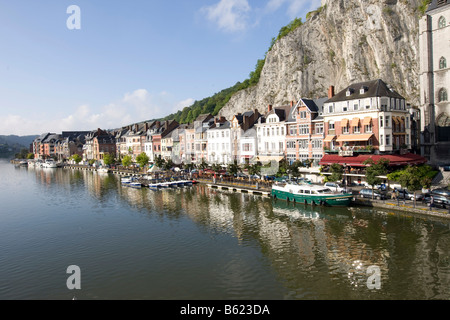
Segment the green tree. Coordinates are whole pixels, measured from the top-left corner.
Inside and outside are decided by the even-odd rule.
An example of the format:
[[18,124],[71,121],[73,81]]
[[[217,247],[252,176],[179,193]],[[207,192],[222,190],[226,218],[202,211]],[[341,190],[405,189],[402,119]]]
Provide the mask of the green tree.
[[[389,165],[389,160],[382,158],[377,162],[375,164],[375,161],[371,159],[366,160],[363,164],[367,166],[366,169],[366,180],[368,184],[372,186],[372,191],[374,190],[375,185],[382,184],[382,179],[378,176],[382,176],[387,174]],[[374,197],[374,193],[372,192],[372,200]]]
[[277,177],[281,177],[286,175],[288,170],[289,165],[287,160],[285,159],[287,158],[283,158],[283,159],[279,161],[279,165],[277,174],[276,175]]
[[108,153],[106,153],[105,155],[104,153],[103,161],[106,166],[109,166],[113,164],[115,160],[114,156],[112,154]]
[[193,170],[195,167],[196,166],[192,163],[185,163],[187,164],[183,164],[183,167],[184,169],[189,171],[189,172]]
[[132,157],[129,155],[127,155],[123,157],[122,161],[122,165],[125,167],[129,167],[132,163]]
[[342,165],[335,163],[331,165],[330,168],[331,175],[329,175],[326,179],[326,181],[334,182],[339,181],[341,181],[343,177],[344,169]]
[[428,165],[419,165],[421,166],[413,165],[408,165],[407,167],[401,170],[396,171],[387,175],[388,179],[392,181],[398,182],[402,187],[414,193],[414,206],[415,204],[415,196],[416,192],[422,188],[430,188],[431,182],[434,177],[438,172]]
[[297,160],[290,165],[288,165],[289,172],[296,178],[297,178],[301,175],[300,170],[299,172],[300,167],[304,167],[304,163],[299,160]]
[[171,170],[169,169],[173,168],[174,164],[172,160],[171,159],[167,159],[169,160],[166,160],[163,166],[163,169],[166,170]]
[[71,159],[77,163],[75,164],[79,164],[82,160],[82,157],[78,154],[73,154],[75,155],[72,155]]
[[241,169],[237,162],[237,160],[234,160],[234,162],[229,164],[228,167],[228,173],[232,175],[236,175],[239,172],[241,172]]
[[141,166],[139,167],[143,168],[149,163],[149,159],[148,155],[144,152],[143,152],[136,157],[136,162]]
[[260,175],[262,166],[261,162],[256,162],[258,163],[252,164],[247,166],[247,168],[249,175]]
[[165,158],[164,160],[161,156],[157,156],[155,159],[154,164],[157,168],[162,168],[160,169],[164,168],[165,164]]
[[27,158],[29,160],[35,159],[34,158],[34,154],[32,153],[28,153]]
[[211,166],[211,169],[216,172],[220,171],[221,170],[221,166],[219,164],[215,163]]
[[199,169],[204,170],[208,168],[208,163],[202,158],[200,163],[199,165]]

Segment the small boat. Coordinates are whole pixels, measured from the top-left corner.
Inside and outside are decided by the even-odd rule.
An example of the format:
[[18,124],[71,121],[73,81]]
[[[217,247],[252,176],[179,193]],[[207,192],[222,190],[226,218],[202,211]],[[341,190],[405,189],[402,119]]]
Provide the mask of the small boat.
[[121,178],[121,183],[124,184],[130,184],[132,180],[132,177],[128,176],[124,177]]
[[57,164],[54,160],[50,159],[49,159],[45,161],[42,165],[43,168],[57,168]]
[[130,187],[137,188],[141,188],[142,186],[141,182],[140,182],[136,180],[132,181],[129,184]]
[[168,182],[164,182],[159,184],[161,188],[169,188],[170,187],[170,183]]
[[353,198],[353,193],[347,193],[333,192],[329,187],[320,186],[309,184],[298,184],[294,182],[289,182],[284,184],[276,184],[272,186],[271,194],[273,198],[282,200],[291,201],[297,203],[317,205],[338,206],[349,206]]
[[192,186],[193,184],[193,182],[189,180],[184,180],[183,182],[185,186]]
[[160,184],[154,183],[151,184],[150,183],[148,187],[153,190],[158,190],[160,188]]
[[175,182],[176,186],[180,187],[184,187],[185,186],[185,182],[180,180]]
[[28,162],[25,160],[23,160],[19,162],[19,165],[22,166],[28,166]]
[[106,167],[100,167],[100,168],[96,170],[100,173],[108,173],[110,169]]

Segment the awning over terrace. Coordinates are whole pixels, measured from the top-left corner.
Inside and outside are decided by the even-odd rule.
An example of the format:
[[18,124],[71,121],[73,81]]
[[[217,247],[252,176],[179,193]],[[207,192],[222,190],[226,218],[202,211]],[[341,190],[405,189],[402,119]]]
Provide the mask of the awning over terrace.
[[371,159],[375,162],[378,162],[381,158],[389,160],[389,166],[402,166],[410,164],[413,165],[425,164],[427,161],[427,159],[419,155],[410,153],[403,155],[361,155],[349,157],[345,157],[332,154],[325,154],[319,163],[319,165],[330,165],[335,163],[343,165],[358,167],[365,167],[364,162],[369,159]]

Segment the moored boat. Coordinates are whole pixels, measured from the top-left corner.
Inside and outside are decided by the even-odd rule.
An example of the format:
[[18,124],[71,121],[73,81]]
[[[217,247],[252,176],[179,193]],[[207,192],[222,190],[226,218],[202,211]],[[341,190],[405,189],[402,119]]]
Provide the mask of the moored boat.
[[100,167],[100,168],[96,170],[100,173],[107,173],[109,172],[109,168],[105,167]]
[[272,186],[271,194],[273,198],[282,200],[291,201],[296,203],[300,203],[316,205],[339,206],[349,206],[353,198],[353,193],[345,193],[333,192],[329,187],[320,186],[309,184],[297,184],[292,182],[284,184],[276,184]]
[[128,176],[124,177],[121,178],[121,183],[124,184],[130,184],[132,180],[132,177]]
[[49,159],[45,161],[42,165],[43,168],[57,168],[57,164],[54,160],[50,159]]
[[129,183],[130,187],[137,188],[141,188],[142,186],[141,182],[140,182],[136,180],[134,181],[132,181]]

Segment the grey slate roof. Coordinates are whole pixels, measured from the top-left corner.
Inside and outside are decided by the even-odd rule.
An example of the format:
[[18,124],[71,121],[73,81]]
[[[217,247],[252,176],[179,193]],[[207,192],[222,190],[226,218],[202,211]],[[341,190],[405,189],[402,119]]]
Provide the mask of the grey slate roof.
[[450,0],[432,0],[430,4],[429,4],[426,12],[428,12],[441,7],[448,5],[450,5]]
[[[381,97],[383,96],[392,98],[405,99],[401,95],[394,90],[391,90],[385,82],[380,79],[376,80],[368,81],[364,82],[356,83],[350,85],[346,88],[338,93],[333,97],[324,102],[328,103],[340,101],[344,101],[356,99],[362,99],[370,97]],[[360,89],[364,86],[367,90],[362,94],[360,94]],[[351,90],[352,94],[349,96],[346,95],[347,90]]]

